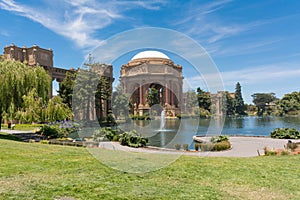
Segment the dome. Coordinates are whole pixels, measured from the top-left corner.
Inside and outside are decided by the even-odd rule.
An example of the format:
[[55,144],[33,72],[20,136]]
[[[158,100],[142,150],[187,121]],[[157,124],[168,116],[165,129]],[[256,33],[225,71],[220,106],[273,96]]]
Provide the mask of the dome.
[[160,58],[171,59],[168,56],[161,52],[157,51],[152,51],[148,50],[150,51],[144,51],[137,54],[133,57],[132,58],[131,60],[145,58]]

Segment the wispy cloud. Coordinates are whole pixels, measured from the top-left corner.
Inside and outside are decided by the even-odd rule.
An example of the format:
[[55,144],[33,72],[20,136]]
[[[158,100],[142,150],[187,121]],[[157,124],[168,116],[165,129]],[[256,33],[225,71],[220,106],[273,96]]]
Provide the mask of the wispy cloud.
[[80,48],[95,47],[102,41],[94,37],[95,32],[104,28],[112,24],[116,20],[124,18],[123,13],[127,10],[140,8],[152,10],[158,10],[165,2],[160,0],[156,1],[105,1],[100,2],[93,0],[69,0],[61,1],[57,0],[49,1],[46,0],[40,3],[43,6],[35,5],[27,5],[11,0],[0,0],[0,8],[14,13],[18,15],[23,16],[43,25],[45,27],[75,42]]
[[[250,85],[263,84],[273,82],[275,83],[278,80],[287,80],[299,77],[300,75],[300,70],[299,65],[293,64],[282,63],[282,64],[258,66],[239,70],[220,72],[222,78],[225,86],[232,87],[236,82],[240,82],[246,85]],[[203,77],[199,76],[195,76],[193,77],[187,78],[189,85],[193,85],[198,88],[200,82],[204,83]],[[208,74],[204,78],[214,80],[216,74]]]

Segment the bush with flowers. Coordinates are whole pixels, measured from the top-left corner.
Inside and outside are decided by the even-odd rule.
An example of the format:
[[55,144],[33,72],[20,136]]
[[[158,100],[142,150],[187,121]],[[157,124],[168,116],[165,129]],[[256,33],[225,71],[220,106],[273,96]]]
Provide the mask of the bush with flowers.
[[66,137],[71,133],[75,132],[79,130],[79,124],[75,122],[71,121],[56,121],[58,122],[53,122],[46,124],[41,128],[41,132],[43,136],[47,137],[49,139],[59,138]]

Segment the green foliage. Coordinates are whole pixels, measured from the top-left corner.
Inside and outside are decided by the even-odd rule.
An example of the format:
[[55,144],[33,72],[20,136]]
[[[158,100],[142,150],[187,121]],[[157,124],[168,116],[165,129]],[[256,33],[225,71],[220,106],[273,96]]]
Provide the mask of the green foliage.
[[[181,156],[169,165],[161,169],[148,173],[133,174],[119,171],[110,167],[105,163],[98,160],[85,149],[66,146],[59,146],[36,144],[31,144],[6,140],[0,140],[1,160],[0,164],[2,185],[0,199],[108,199],[253,199],[259,195],[258,199],[296,199],[299,194],[299,161],[300,155],[292,156],[274,157],[258,156],[246,158],[238,158],[216,157]],[[163,158],[171,155],[154,155]],[[129,156],[123,161],[128,164]],[[116,160],[121,159],[117,156]]]
[[226,135],[218,135],[220,136],[213,137],[211,138],[211,142],[214,143],[216,143],[224,141],[228,141],[229,139],[230,138]]
[[211,107],[211,99],[209,93],[206,92],[199,87],[197,89],[197,97],[199,108],[202,108],[206,110],[210,111]]
[[121,145],[125,145],[126,146],[138,148],[138,147],[142,147],[146,146],[148,142],[148,138],[143,137],[134,130],[133,131],[127,132],[125,132],[121,134],[120,135],[119,141]]
[[245,115],[245,107],[241,91],[241,86],[239,82],[236,85],[235,92],[234,109],[236,114],[241,115]]
[[281,115],[296,115],[300,114],[300,92],[293,92],[289,94],[285,94],[283,98],[277,103],[278,110],[278,114]]
[[18,118],[22,121],[24,121],[30,123],[35,122],[39,122],[42,120],[43,108],[43,102],[42,98],[38,96],[37,90],[34,87],[28,94],[23,96],[23,101],[24,101],[22,110],[18,111],[17,114]]
[[266,147],[264,147],[264,155],[267,156],[273,156],[277,155],[276,151],[274,150],[272,150]]
[[200,145],[199,143],[195,143],[194,146],[195,151],[199,151]]
[[181,146],[181,144],[175,144],[175,148],[176,150],[180,150]]
[[299,139],[300,137],[300,133],[297,129],[293,128],[277,128],[273,130],[270,134],[271,138],[286,139]]
[[224,141],[219,142],[215,143],[206,143],[200,144],[200,149],[203,151],[221,151],[226,150],[231,148],[231,145],[229,141],[224,140]]
[[275,94],[273,93],[256,93],[252,95],[251,95],[253,99],[253,103],[257,106],[258,113],[256,114],[260,116],[262,115],[266,112],[264,111],[268,111],[267,114],[271,114],[271,110],[270,103],[274,102],[276,99]]
[[60,121],[62,122],[57,122],[46,124],[41,128],[42,135],[46,136],[49,139],[58,138],[67,137],[68,134],[78,131],[79,127],[79,124],[69,121]]
[[227,117],[229,115],[234,115],[235,113],[235,102],[234,98],[231,97],[230,93],[226,91],[225,93],[226,97],[226,113]]
[[292,154],[288,151],[286,150],[282,150],[284,151],[280,151],[282,152],[280,154],[283,156]]
[[189,145],[187,144],[183,144],[183,148],[185,151],[189,151]]
[[299,144],[297,143],[292,142],[288,142],[286,146],[286,148],[291,150],[292,151],[293,151],[297,148]]
[[128,94],[124,94],[122,91],[121,85],[119,85],[116,87],[116,91],[113,92],[112,99],[112,110],[115,117],[117,120],[120,116],[124,116],[126,118],[128,114],[129,103],[129,99],[130,99]]
[[93,64],[85,64],[85,69],[80,69],[80,73],[77,74],[73,90],[72,102],[74,113],[77,118],[76,120],[82,120],[89,121],[97,116],[100,122],[104,119],[104,111],[108,111],[111,109],[108,104],[104,103],[111,98],[111,86],[109,82],[110,77],[106,77],[103,73],[103,69],[105,71],[108,65],[103,64],[95,63]]
[[148,102],[150,107],[156,104],[159,104],[160,102],[159,92],[158,89],[157,89],[153,86],[150,88],[149,89],[147,97]]
[[220,151],[227,150],[231,148],[231,146],[230,142],[225,140],[225,142],[223,139],[223,141],[215,143],[214,144],[213,149],[212,147],[212,151]]
[[73,114],[71,109],[69,108],[67,104],[63,103],[63,99],[61,98],[62,97],[56,96],[49,100],[49,101],[45,109],[44,110],[44,115],[43,120],[44,122],[61,121],[65,119],[71,119]]
[[23,96],[28,95],[34,88],[36,89],[37,97],[41,98],[42,103],[47,102],[49,97],[51,79],[47,72],[43,68],[39,66],[30,67],[25,64],[18,61],[4,61],[0,60],[0,97],[0,121],[3,113],[7,113],[5,115],[9,121],[15,119],[15,113],[23,107],[24,100]]
[[93,136],[93,140],[96,141],[101,141],[105,138],[106,138],[110,141],[118,141],[119,137],[118,132],[119,134],[119,131],[111,128],[112,127],[103,127],[105,128],[98,129],[94,131]]
[[74,71],[68,71],[66,74],[66,76],[63,81],[59,83],[59,86],[58,95],[62,98],[62,102],[68,105],[70,109],[71,107],[72,109],[72,101],[73,91],[75,80],[77,75],[77,71],[73,70]]
[[41,130],[42,131],[42,135],[47,137],[49,139],[53,138],[57,138],[65,136],[64,133],[65,132],[60,131],[60,129],[56,126],[44,125]]

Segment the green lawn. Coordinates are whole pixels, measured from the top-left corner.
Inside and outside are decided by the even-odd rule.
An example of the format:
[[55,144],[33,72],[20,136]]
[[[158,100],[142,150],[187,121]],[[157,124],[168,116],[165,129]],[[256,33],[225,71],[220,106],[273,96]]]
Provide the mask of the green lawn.
[[165,168],[153,172],[142,174],[133,174],[117,171],[103,165],[91,155],[85,148],[26,143],[0,139],[0,199],[52,199],[63,197],[67,197],[75,199],[300,199],[300,193],[299,183],[300,177],[300,156],[241,158],[220,158],[184,156]]

